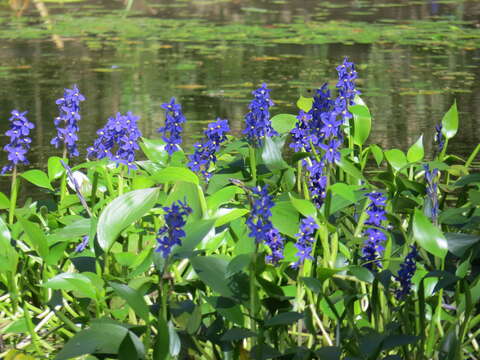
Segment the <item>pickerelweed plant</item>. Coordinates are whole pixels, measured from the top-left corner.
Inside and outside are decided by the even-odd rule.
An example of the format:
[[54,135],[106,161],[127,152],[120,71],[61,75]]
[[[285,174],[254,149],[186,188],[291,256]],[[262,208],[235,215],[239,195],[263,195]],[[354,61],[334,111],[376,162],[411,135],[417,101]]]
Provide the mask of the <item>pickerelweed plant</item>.
[[[337,69],[337,87],[330,89],[327,82],[310,98],[300,97],[298,114],[272,114],[275,91],[264,84],[253,92],[254,99],[246,110],[245,129],[239,139],[230,134],[227,120],[219,119],[209,124],[201,141],[188,153],[183,150],[181,134],[186,121],[180,104],[174,99],[162,105],[166,120],[157,139],[143,138],[137,124],[138,117],[129,112],[111,117],[86,152],[86,162],[74,159],[77,132],[67,132],[68,121],[60,122],[55,144],[68,149],[63,158],[51,156],[45,169],[22,170],[34,133],[23,112],[12,111],[4,176],[13,175],[10,198],[0,193],[0,205],[10,213],[0,215],[0,357],[22,356],[28,359],[275,359],[416,359],[479,359],[480,241],[480,182],[477,146],[466,160],[448,153],[448,144],[458,131],[458,114],[455,102],[430,135],[437,143],[426,147],[422,135],[407,149],[384,149],[368,141],[372,123],[371,115],[355,84],[358,75],[352,62],[346,58]],[[26,181],[42,190],[41,200],[16,204],[19,182]],[[60,115],[78,120],[75,110],[81,100],[78,89],[64,96]]]

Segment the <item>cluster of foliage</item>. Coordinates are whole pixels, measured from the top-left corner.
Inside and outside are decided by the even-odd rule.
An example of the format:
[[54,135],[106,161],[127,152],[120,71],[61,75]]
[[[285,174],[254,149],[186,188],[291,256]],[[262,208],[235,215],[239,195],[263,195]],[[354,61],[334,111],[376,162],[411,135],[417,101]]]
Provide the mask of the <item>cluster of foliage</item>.
[[[51,144],[63,149],[63,157],[49,157],[47,170],[18,171],[27,161],[32,126],[24,112],[12,111],[7,164],[2,171],[11,175],[11,198],[0,193],[0,206],[9,212],[0,218],[0,294],[2,349],[7,359],[205,359],[452,359],[477,359],[479,351],[480,247],[480,174],[471,171],[480,144],[466,160],[447,153],[448,143],[458,130],[457,107],[453,105],[436,128],[435,153],[426,162],[422,136],[405,152],[367,143],[372,118],[355,85],[355,65],[346,59],[337,69],[338,79],[334,96],[326,84],[311,98],[298,99],[299,116],[287,114],[269,115],[274,105],[266,84],[255,90],[245,118],[244,138],[231,137],[227,120],[218,119],[209,125],[189,156],[181,148],[185,117],[176,99],[164,104],[166,123],[159,131],[162,139],[144,139],[137,126],[138,117],[129,112],[111,117],[88,151],[88,161],[73,165],[73,159],[79,155],[76,145],[81,102],[85,100],[77,88],[67,89],[58,103],[60,114],[55,121],[57,133]],[[43,192],[43,199],[16,205],[21,181],[28,181]]]

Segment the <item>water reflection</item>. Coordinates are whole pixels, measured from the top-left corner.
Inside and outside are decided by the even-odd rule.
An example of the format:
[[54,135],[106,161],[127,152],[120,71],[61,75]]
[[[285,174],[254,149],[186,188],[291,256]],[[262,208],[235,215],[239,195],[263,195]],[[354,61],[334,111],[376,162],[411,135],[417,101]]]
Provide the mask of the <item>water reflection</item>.
[[[88,99],[82,105],[82,119],[80,126],[81,150],[92,144],[96,131],[113,114],[130,110],[141,117],[141,129],[145,136],[154,138],[164,119],[159,105],[174,95],[182,103],[187,119],[186,134],[187,146],[191,146],[207,123],[217,117],[229,118],[233,132],[240,133],[252,89],[264,82],[268,83],[277,104],[272,113],[295,112],[295,100],[304,89],[319,86],[326,81],[335,84],[335,67],[346,55],[359,65],[359,85],[375,118],[371,140],[384,146],[405,149],[416,140],[421,133],[425,134],[427,151],[430,151],[434,126],[456,98],[463,125],[451,146],[461,155],[467,155],[479,140],[480,97],[479,84],[480,54],[478,46],[473,48],[440,47],[433,49],[417,45],[399,45],[392,43],[341,44],[335,43],[314,45],[226,42],[182,42],[140,38],[128,41],[88,34],[88,29],[80,29],[81,37],[61,38],[64,49],[48,39],[16,40],[0,40],[0,75],[3,81],[0,90],[0,132],[5,133],[10,109],[29,110],[29,119],[37,124],[31,161],[35,166],[43,166],[49,156],[57,152],[49,144],[53,133],[53,120],[56,115],[55,99],[61,96],[64,88],[76,83]],[[453,21],[466,20],[480,14],[480,4],[477,0],[450,4],[428,0],[421,4],[404,1],[340,1],[320,2],[313,1],[177,1],[135,1],[131,11],[140,17],[183,18],[203,19],[219,25],[228,23],[259,24],[269,27],[292,22],[311,23],[334,20],[376,21],[401,20],[407,24],[414,19],[427,19],[431,17],[448,17]],[[112,1],[84,1],[67,5],[49,5],[49,11],[54,14],[72,11],[123,11],[124,3]],[[42,21],[36,9],[30,6],[22,13],[26,21]],[[0,12],[0,26],[9,22],[10,10],[3,8]],[[476,27],[474,21],[464,26]],[[3,163],[6,157],[2,153],[0,159]],[[7,142],[2,134],[0,143]]]

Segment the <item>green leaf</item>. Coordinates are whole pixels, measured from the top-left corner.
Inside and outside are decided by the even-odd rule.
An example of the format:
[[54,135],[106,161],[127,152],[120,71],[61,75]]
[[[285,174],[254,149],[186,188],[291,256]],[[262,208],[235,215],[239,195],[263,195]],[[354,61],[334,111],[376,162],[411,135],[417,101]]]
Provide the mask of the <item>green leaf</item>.
[[10,205],[10,201],[8,197],[2,192],[0,192],[0,209],[9,209]]
[[158,319],[158,323],[157,328],[158,333],[156,337],[156,341],[155,341],[153,358],[156,360],[163,360],[167,359],[170,351],[169,350],[170,337],[169,336],[169,327],[161,315]]
[[87,354],[118,354],[119,348],[125,337],[129,332],[127,328],[116,324],[102,323],[103,324],[93,325],[91,328],[83,330],[74,335],[67,343],[54,359],[57,360],[65,360],[75,358]]
[[308,200],[295,198],[292,194],[289,194],[290,199],[292,204],[297,211],[301,214],[306,217],[310,216],[314,218],[315,218],[317,214],[317,210],[315,206],[309,201]]
[[298,211],[292,205],[291,201],[278,201],[271,210],[272,214],[271,220],[275,228],[277,228],[280,232],[289,236],[295,239],[295,234],[299,233],[298,232],[299,226]]
[[387,160],[392,167],[394,169],[397,171],[404,167],[404,166],[408,164],[407,158],[403,152],[401,150],[397,149],[392,149],[384,152],[384,154]]
[[277,170],[287,168],[288,164],[283,160],[282,155],[283,141],[279,138],[265,137],[262,148],[261,155],[263,161],[266,166],[271,170]]
[[366,268],[362,266],[351,265],[348,269],[348,272],[355,277],[360,280],[368,283],[372,283],[374,279],[374,275]]
[[295,126],[297,119],[295,115],[289,114],[278,114],[271,118],[271,124],[274,130],[281,134],[289,133]]
[[14,273],[16,273],[17,266],[18,262],[18,254],[14,247],[11,244],[11,235],[9,229],[4,221],[0,216],[0,272],[7,271]]
[[113,282],[110,282],[109,285],[113,288],[117,295],[124,299],[128,304],[135,312],[138,316],[142,318],[147,323],[149,323],[149,309],[142,295],[136,290],[129,287],[129,286]]
[[353,114],[353,122],[354,126],[353,131],[353,138],[354,144],[362,146],[368,138],[371,130],[371,121],[372,121],[370,112],[367,106],[359,96],[355,96],[355,101],[356,105],[350,106],[348,108],[349,112]]
[[77,292],[84,297],[86,297],[96,300],[96,295],[95,286],[90,278],[83,273],[62,273],[50,279],[45,283],[41,286],[57,290],[73,291]]
[[226,276],[227,278],[232,276],[242,271],[250,265],[252,258],[251,254],[241,254],[232,259],[227,267],[226,272]]
[[149,139],[142,137],[142,142],[139,144],[147,158],[151,161],[158,163],[163,166],[167,166],[169,155],[165,148],[165,142],[161,139]]
[[49,248],[48,244],[47,239],[42,229],[36,223],[30,222],[24,219],[20,218],[19,221],[29,240],[29,244],[44,260],[48,256]]
[[145,359],[145,350],[144,345],[137,336],[133,332],[129,331],[125,337],[120,345],[118,353],[119,353],[119,360],[136,360]]
[[31,183],[39,187],[47,188],[48,189],[54,191],[53,187],[51,186],[49,178],[46,173],[40,170],[35,169],[33,170],[29,170],[21,174],[20,176]]
[[124,229],[132,224],[148,212],[156,203],[159,191],[159,188],[151,188],[131,191],[115,199],[107,205],[100,215],[97,227],[98,242],[100,246],[104,251],[108,251],[115,241],[118,236]]
[[370,148],[378,167],[382,162],[384,157],[383,152],[383,150],[377,145],[373,144],[368,147]]
[[311,110],[313,105],[313,98],[311,97],[306,97],[300,96],[296,103],[297,107],[305,112],[307,112]]
[[220,211],[216,214],[218,215],[222,215],[218,217],[215,223],[215,227],[219,227],[228,223],[236,219],[241,217],[246,214],[249,213],[249,209],[238,208],[234,208],[236,209],[220,209]]
[[448,246],[448,250],[455,255],[461,258],[469,248],[480,241],[480,236],[472,234],[452,233],[446,233],[445,236]]
[[181,346],[180,338],[175,330],[174,326],[171,320],[168,323],[169,343],[169,352],[171,356],[175,358],[180,352]]
[[214,291],[226,297],[231,297],[233,294],[226,279],[226,270],[228,264],[226,260],[212,256],[204,256],[200,257],[198,256],[190,259],[192,265],[200,280],[208,286]]
[[342,169],[348,174],[356,179],[364,180],[364,178],[362,174],[358,168],[350,161],[344,156],[342,155],[340,162],[339,161],[338,166]]
[[329,188],[332,192],[332,194],[335,194],[340,196],[352,202],[356,202],[356,197],[354,191],[354,186],[345,184],[346,183],[339,183],[339,182],[330,186],[330,188]]
[[288,325],[293,323],[303,318],[303,314],[301,314],[297,312],[285,312],[277,315],[265,321],[265,327],[269,327],[283,325]]
[[227,186],[217,191],[206,199],[207,206],[210,211],[214,213],[220,206],[229,202],[238,194],[244,193],[244,190],[239,187],[235,186]]
[[417,141],[410,147],[407,153],[407,159],[409,163],[417,162],[422,160],[424,156],[423,135],[421,135]]
[[188,320],[187,327],[187,333],[191,335],[193,335],[196,333],[200,326],[202,321],[202,314],[201,307],[199,306],[195,306],[194,310]]
[[215,219],[209,219],[207,220],[203,219],[193,222],[189,223],[185,226],[185,230],[186,236],[182,241],[181,245],[176,247],[172,252],[173,254],[185,252],[193,252],[202,241],[206,238],[213,228],[215,223]]
[[444,116],[442,120],[442,134],[448,139],[454,138],[453,137],[457,134],[459,122],[456,102],[455,100],[453,104]]
[[197,175],[189,169],[180,167],[169,167],[156,171],[151,176],[159,183],[173,183],[182,181],[192,183],[198,186],[199,182],[199,179]]
[[247,329],[243,328],[239,328],[235,327],[226,331],[221,337],[222,342],[223,341],[229,341],[233,342],[242,340],[246,338],[251,337],[257,336],[257,334]]
[[59,178],[64,174],[65,170],[65,169],[61,163],[62,158],[55,156],[53,156],[48,159],[48,177],[50,181],[51,182]]
[[444,259],[448,251],[448,244],[443,234],[437,227],[432,224],[429,220],[422,212],[415,208],[413,223],[413,237],[421,247],[430,253],[440,258]]

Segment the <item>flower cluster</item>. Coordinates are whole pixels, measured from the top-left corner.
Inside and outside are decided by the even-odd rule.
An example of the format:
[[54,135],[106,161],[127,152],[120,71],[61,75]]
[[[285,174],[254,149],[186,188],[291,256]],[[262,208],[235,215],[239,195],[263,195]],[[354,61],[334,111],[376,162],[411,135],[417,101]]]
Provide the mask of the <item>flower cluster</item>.
[[219,151],[221,143],[227,140],[226,134],[229,130],[228,120],[217,119],[217,121],[209,124],[207,130],[204,131],[205,139],[203,143],[199,142],[194,145],[195,150],[193,155],[188,156],[190,160],[188,164],[189,168],[193,171],[201,171],[206,181],[208,181],[212,174],[209,170],[211,164],[215,163],[217,159],[215,153]]
[[6,131],[5,135],[10,137],[10,142],[2,148],[8,153],[8,159],[9,163],[2,168],[1,174],[4,174],[10,171],[19,164],[29,164],[26,155],[30,148],[31,140],[29,136],[30,130],[34,128],[34,124],[28,121],[25,115],[28,112],[20,112],[16,110],[11,111],[10,124],[10,129]]
[[125,116],[118,112],[115,117],[109,118],[107,124],[101,129],[97,131],[98,138],[95,141],[93,146],[87,148],[87,158],[95,157],[99,159],[107,157],[118,164],[125,164],[131,169],[136,169],[135,160],[135,152],[139,149],[138,140],[141,136],[141,132],[138,128],[137,122],[139,118],[128,111]]
[[410,246],[411,249],[405,258],[404,262],[400,265],[400,269],[397,273],[396,279],[400,284],[400,289],[396,290],[395,295],[398,300],[403,299],[410,292],[412,284],[411,280],[416,270],[416,264],[415,260],[418,255],[418,251],[414,244]]
[[175,102],[175,98],[171,98],[170,102],[162,104],[162,107],[165,111],[165,125],[158,130],[166,144],[165,148],[169,155],[171,155],[175,152],[179,150],[179,146],[182,142],[181,134],[183,130],[183,125],[186,120],[182,112],[181,105]]
[[193,210],[187,205],[186,201],[182,202],[178,200],[178,204],[174,203],[169,207],[162,207],[165,212],[164,219],[166,224],[159,229],[157,236],[158,248],[154,251],[158,252],[162,252],[163,257],[167,258],[171,251],[174,245],[181,245],[181,240],[186,234],[183,228],[186,223],[186,218]]
[[84,235],[82,238],[82,241],[76,246],[75,251],[76,252],[82,252],[86,249],[89,244],[89,237],[88,235]]
[[349,62],[347,57],[345,57],[343,63],[336,68],[338,75],[338,81],[336,85],[338,92],[338,96],[335,101],[334,107],[336,112],[340,114],[345,122],[352,117],[351,113],[348,110],[348,106],[355,105],[354,100],[355,96],[360,94],[360,91],[356,89],[355,83],[355,79],[357,79],[358,75],[355,69],[355,66],[353,62]]
[[80,113],[80,102],[84,101],[85,97],[80,92],[75,84],[72,89],[65,89],[63,97],[56,101],[59,111],[59,116],[53,120],[58,134],[51,140],[51,144],[58,148],[63,142],[66,153],[71,157],[79,156],[79,154],[76,143],[78,139],[77,133],[79,130],[78,122],[81,118]]
[[426,199],[428,206],[426,206],[427,211],[427,215],[431,218],[433,222],[436,222],[439,214],[438,186],[437,182],[437,178],[439,174],[439,170],[436,168],[430,171],[429,164],[423,165],[425,171],[426,189],[427,196]]
[[306,166],[309,173],[308,183],[308,187],[312,202],[319,208],[321,207],[323,203],[326,196],[327,178],[325,174],[325,165],[323,161],[311,160],[311,165],[308,165],[308,161],[304,161],[304,166]]
[[284,258],[283,253],[284,246],[282,237],[278,230],[274,228],[270,219],[272,215],[271,209],[274,205],[272,198],[268,193],[268,187],[266,185],[261,189],[255,188],[251,188],[252,194],[252,208],[246,223],[250,230],[249,236],[255,239],[258,244],[264,242],[270,249],[270,253],[266,257],[266,261],[273,264],[277,264],[280,260]]
[[261,146],[263,138],[267,136],[274,136],[279,134],[272,128],[270,121],[270,115],[269,108],[274,105],[274,104],[269,95],[270,91],[265,83],[258,89],[253,91],[254,98],[249,105],[249,111],[245,117],[246,127],[243,132],[247,137],[248,141],[255,146]]
[[309,216],[309,217],[303,219],[300,225],[300,230],[298,234],[295,235],[298,237],[297,243],[295,245],[298,251],[295,255],[299,258],[291,267],[297,268],[303,264],[305,260],[314,260],[311,254],[312,250],[312,246],[314,242],[314,234],[316,229],[317,231],[318,226],[313,218]]
[[441,123],[440,123],[435,126],[435,130],[434,141],[436,143],[437,147],[436,151],[437,153],[441,153],[444,147],[445,143],[445,139],[443,135],[442,130],[443,127]]
[[368,219],[364,224],[370,226],[363,232],[366,239],[362,251],[363,255],[362,259],[367,262],[363,265],[372,271],[376,271],[376,268],[381,268],[382,266],[379,259],[384,251],[384,247],[383,245],[387,238],[383,231],[382,221],[386,220],[385,212],[386,198],[381,192],[374,191],[366,194],[371,202],[367,208]]
[[295,152],[304,151],[311,151],[311,143],[317,143],[315,136],[311,134],[310,125],[311,127],[312,116],[310,113],[306,113],[302,110],[300,110],[295,127],[290,133],[292,138],[292,142],[289,146],[294,149]]

